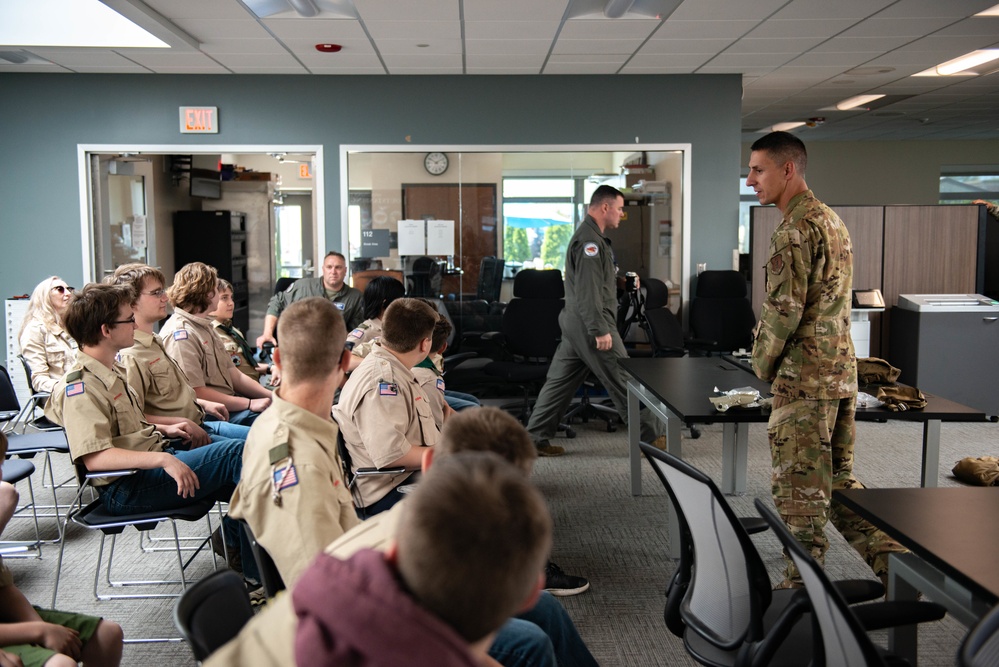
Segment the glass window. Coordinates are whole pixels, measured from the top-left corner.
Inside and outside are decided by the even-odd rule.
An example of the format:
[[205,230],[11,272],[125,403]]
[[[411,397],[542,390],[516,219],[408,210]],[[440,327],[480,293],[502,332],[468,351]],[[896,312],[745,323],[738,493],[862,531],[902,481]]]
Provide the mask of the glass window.
[[564,269],[565,250],[574,228],[574,194],[576,190],[576,179],[556,179],[503,178],[503,256],[507,265],[517,268],[549,268]]
[[977,199],[993,201],[999,200],[999,172],[989,174],[947,174],[940,177],[940,204],[967,204]]
[[760,205],[754,190],[746,185],[745,176],[740,178],[739,187],[739,227],[738,232],[739,252],[745,254],[750,252],[749,244],[750,242],[750,206]]

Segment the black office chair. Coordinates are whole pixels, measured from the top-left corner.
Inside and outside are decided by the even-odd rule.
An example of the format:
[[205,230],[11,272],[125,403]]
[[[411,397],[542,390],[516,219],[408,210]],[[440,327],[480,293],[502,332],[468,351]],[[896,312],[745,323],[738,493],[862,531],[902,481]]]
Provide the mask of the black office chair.
[[298,280],[297,278],[287,277],[279,277],[275,283],[274,290],[273,294],[277,294],[281,292],[285,291],[294,283]]
[[[746,529],[711,479],[682,460],[642,442],[640,447],[667,491],[681,521],[681,558],[687,553],[668,591],[665,615],[667,626],[673,632],[681,631],[687,651],[695,659],[707,665],[735,665],[808,664],[811,653],[811,622],[800,622],[809,608],[806,594],[799,590],[773,590],[765,566]],[[867,629],[881,629],[939,619],[945,611],[937,605],[927,604],[894,603],[890,610],[882,607],[861,617]],[[875,580],[850,580],[835,583],[838,589],[850,603],[874,600],[884,594],[884,587]],[[861,604],[856,613],[864,614]]]
[[[20,459],[9,459],[3,462],[2,471],[2,481],[15,485],[22,481],[27,481],[29,492],[29,503],[17,509],[14,518],[19,518],[18,513],[30,509],[34,525],[35,540],[22,541],[0,540],[0,553],[7,558],[23,558],[28,557],[41,558],[41,546],[43,542],[40,537],[40,533],[31,477],[35,470],[35,466],[29,461]],[[33,552],[30,556],[27,552]]]
[[[813,622],[812,664],[830,667],[852,667],[858,665],[872,667],[909,664],[902,659],[879,650],[868,636],[862,622],[843,596],[816,561],[793,536],[779,517],[758,498],[753,501],[757,510],[780,541],[800,572],[809,599]],[[882,610],[889,615],[896,606],[891,602],[867,604],[864,613],[868,616]],[[922,603],[923,608],[939,607],[940,617],[946,612],[943,608],[931,603]],[[989,665],[999,664],[994,659]]]
[[337,451],[341,461],[344,476],[348,489],[351,493],[355,507],[361,516],[362,520],[368,518],[366,512],[366,505],[356,482],[358,477],[377,475],[400,475],[406,472],[405,466],[395,466],[387,468],[354,468],[351,456],[341,430],[338,427],[337,442]]
[[681,357],[687,354],[687,343],[680,322],[668,307],[668,287],[663,281],[653,278],[646,278],[642,283],[643,298],[640,302],[639,325],[646,333],[653,357]]
[[430,257],[417,257],[413,262],[410,274],[406,276],[407,296],[414,297],[441,298],[441,282],[442,278],[440,262]]
[[999,664],[999,605],[997,605],[979,621],[977,625],[968,632],[959,649],[957,660],[958,667],[994,667]]
[[240,575],[229,569],[223,569],[212,573],[189,587],[181,596],[174,608],[173,617],[175,625],[191,649],[196,660],[201,662],[226,643],[237,636],[240,631],[253,616],[253,609],[244,583]]
[[532,408],[532,397],[536,395],[545,381],[551,361],[562,335],[558,317],[564,306],[564,287],[561,274],[558,270],[538,270],[528,269],[518,272],[514,284],[514,298],[508,303],[503,315],[501,331],[486,333],[483,338],[499,343],[506,358],[487,364],[483,370],[485,374],[518,388],[523,393],[523,400],[517,404],[519,419],[526,424]]
[[271,556],[255,537],[248,523],[244,520],[240,520],[251,547],[252,553],[260,575],[260,581],[267,599],[272,598],[279,592],[286,588],[281,575]]
[[690,304],[690,321],[691,336],[699,341],[690,349],[707,354],[724,353],[751,348],[753,343],[752,332],[757,321],[747,294],[746,280],[738,271],[723,271],[704,271],[698,276],[695,297]]

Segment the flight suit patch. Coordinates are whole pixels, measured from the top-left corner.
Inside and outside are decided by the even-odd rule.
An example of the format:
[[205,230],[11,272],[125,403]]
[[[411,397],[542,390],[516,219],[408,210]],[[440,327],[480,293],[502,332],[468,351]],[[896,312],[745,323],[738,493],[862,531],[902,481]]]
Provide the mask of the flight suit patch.
[[65,395],[68,397],[74,396],[81,395],[85,393],[85,387],[84,382],[80,381],[72,384],[67,385],[65,389]]
[[382,382],[384,383],[379,383],[379,396],[398,396],[398,386],[393,383],[386,383]]
[[175,341],[184,340],[188,339],[188,333],[184,330],[178,330],[173,333],[173,338]]
[[334,302],[333,306],[337,307],[338,310],[343,311],[345,308],[345,304],[341,302]]
[[599,255],[599,249],[598,245],[594,242],[587,242],[583,247],[583,251],[585,256],[590,257],[595,257]]

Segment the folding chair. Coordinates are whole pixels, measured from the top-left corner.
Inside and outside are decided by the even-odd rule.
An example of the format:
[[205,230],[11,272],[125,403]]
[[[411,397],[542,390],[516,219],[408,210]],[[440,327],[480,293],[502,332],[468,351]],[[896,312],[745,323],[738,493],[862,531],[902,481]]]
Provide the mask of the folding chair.
[[[14,484],[27,479],[30,499],[29,503],[15,510],[14,518],[18,518],[16,514],[27,509],[31,510],[34,527],[35,539],[26,541],[0,540],[0,553],[9,558],[40,558],[42,541],[40,537],[40,533],[31,477],[35,470],[35,466],[29,461],[17,459],[4,460],[2,471],[2,481]],[[33,555],[28,555],[29,551],[34,552]]]
[[[138,473],[136,469],[111,471],[89,472],[80,463],[76,467],[80,489],[65,517],[52,599],[52,608],[56,608],[57,597],[66,543],[66,529],[70,521],[86,529],[100,531],[101,535],[94,577],[93,595],[97,600],[177,597],[180,592],[164,593],[121,594],[102,593],[99,587],[107,535],[111,536],[106,569],[106,585],[108,589],[138,586],[178,585],[184,590],[187,586],[186,570],[197,554],[209,542],[212,529],[210,513],[215,504],[213,500],[205,500],[177,509],[119,515],[114,515],[107,511],[99,498],[84,506],[81,501],[85,492],[97,478],[118,478]],[[149,531],[162,521],[169,521],[172,527],[178,568],[178,580],[112,580],[111,574],[116,536],[131,525],[140,531]],[[199,548],[185,562],[181,541],[176,524],[176,520],[195,521],[205,519],[208,526],[208,536],[203,539]],[[219,566],[214,553],[209,547],[215,569]]]
[[272,598],[286,587],[274,561],[266,550],[256,539],[247,521],[241,520],[245,532],[251,547],[254,559],[257,565],[265,595],[268,599]]
[[197,662],[203,661],[216,650],[235,637],[254,614],[244,582],[241,577],[231,570],[224,569],[213,573],[193,584],[181,595],[174,608],[174,623],[191,649]]

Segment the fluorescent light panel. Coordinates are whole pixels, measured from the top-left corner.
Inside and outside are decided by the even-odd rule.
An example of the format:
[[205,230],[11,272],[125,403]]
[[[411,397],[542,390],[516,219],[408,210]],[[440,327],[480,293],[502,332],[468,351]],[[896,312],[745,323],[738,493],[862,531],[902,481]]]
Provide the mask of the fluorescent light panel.
[[774,124],[773,126],[760,130],[760,132],[787,131],[803,126],[807,123],[803,121],[799,122],[785,122]]
[[997,59],[999,59],[999,49],[986,49],[974,51],[926,70],[917,73],[912,76],[974,76],[979,73],[969,70]]
[[999,4],[992,7],[976,14],[973,16],[984,17],[999,17]]
[[866,94],[849,98],[836,104],[836,109],[842,111],[850,110],[886,96],[883,94]]
[[136,48],[170,48],[169,45],[97,0],[47,0],[15,1],[5,0],[0,3],[0,45],[73,47]]

